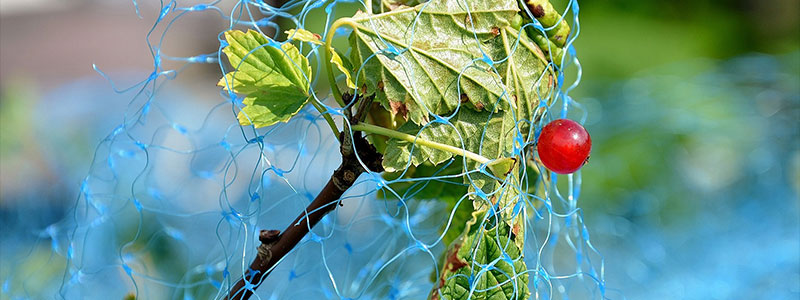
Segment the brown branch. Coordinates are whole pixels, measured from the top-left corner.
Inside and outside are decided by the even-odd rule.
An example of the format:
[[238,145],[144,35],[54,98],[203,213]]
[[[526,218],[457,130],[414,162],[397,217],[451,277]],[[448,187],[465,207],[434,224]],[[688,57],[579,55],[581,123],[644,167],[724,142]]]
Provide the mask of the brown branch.
[[229,291],[226,300],[247,300],[270,273],[273,266],[292,250],[307,233],[328,213],[338,207],[337,203],[344,192],[352,186],[359,175],[366,171],[359,162],[359,157],[370,170],[377,172],[382,172],[382,155],[358,132],[354,132],[352,141],[345,130],[339,138],[343,142],[340,148],[342,156],[342,162],[338,169],[334,172],[324,188],[299,216],[282,233],[277,230],[261,230],[259,238],[262,244],[258,248],[258,253],[245,274]]

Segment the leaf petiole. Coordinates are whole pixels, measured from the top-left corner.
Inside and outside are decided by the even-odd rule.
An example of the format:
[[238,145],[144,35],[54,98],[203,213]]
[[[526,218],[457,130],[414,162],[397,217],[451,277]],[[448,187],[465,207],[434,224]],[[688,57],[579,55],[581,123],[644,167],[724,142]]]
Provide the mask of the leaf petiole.
[[490,159],[473,152],[460,148],[428,140],[412,135],[401,132],[378,126],[365,123],[359,123],[351,126],[352,130],[372,133],[394,138],[416,144],[452,153],[456,155],[460,155],[477,162],[481,164],[488,164]]
[[335,138],[339,139],[340,131],[338,130],[338,126],[335,123],[330,114],[325,112],[327,110],[321,104],[316,101],[311,100],[313,101],[310,101],[312,104],[323,117],[326,121],[328,125],[331,129],[333,133]]
[[336,30],[343,25],[348,25],[356,29],[356,24],[349,18],[340,18],[335,21],[331,26],[328,31],[325,41],[325,51],[326,59],[327,63],[325,65],[328,78],[331,90],[333,94],[334,98],[341,107],[347,106],[346,105],[342,98],[342,94],[337,85],[336,82],[332,67],[331,60],[333,50],[332,45],[332,40]]

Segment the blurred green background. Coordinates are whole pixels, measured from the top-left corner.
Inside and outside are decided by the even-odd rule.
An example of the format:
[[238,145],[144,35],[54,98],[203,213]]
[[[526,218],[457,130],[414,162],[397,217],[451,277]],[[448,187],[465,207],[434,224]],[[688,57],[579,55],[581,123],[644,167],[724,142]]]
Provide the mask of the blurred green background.
[[[575,46],[582,68],[581,85],[570,95],[586,108],[586,126],[595,141],[591,160],[583,170],[583,188],[579,203],[598,249],[606,256],[607,283],[633,299],[796,299],[800,294],[800,235],[798,190],[800,178],[800,0],[677,1],[580,0],[580,34]],[[129,96],[114,94],[107,82],[92,70],[92,64],[121,78],[140,78],[152,64],[143,37],[155,16],[149,13],[157,4],[141,1],[142,19],[137,18],[129,1],[41,1],[5,0],[0,3],[0,213],[1,241],[21,240],[61,218],[77,191],[93,154],[93,145],[119,123]],[[174,26],[163,49],[172,54],[185,56],[217,51],[216,33],[228,25],[216,15],[208,12]],[[215,85],[219,69],[213,64],[197,66],[183,75],[184,96],[210,105],[219,101]],[[24,245],[3,245],[4,260]],[[556,7],[564,7],[567,1],[556,1]],[[580,110],[569,116],[582,119]]]
[[586,87],[594,88],[593,80],[615,80],[633,77],[638,72],[676,62],[699,58],[725,59],[753,52],[776,54],[783,54],[796,51],[800,42],[798,35],[798,13],[800,6],[797,1],[787,0],[752,1],[747,0],[693,1],[641,1],[611,0],[607,1],[580,1],[582,32],[576,43],[587,80],[581,90],[589,92]]

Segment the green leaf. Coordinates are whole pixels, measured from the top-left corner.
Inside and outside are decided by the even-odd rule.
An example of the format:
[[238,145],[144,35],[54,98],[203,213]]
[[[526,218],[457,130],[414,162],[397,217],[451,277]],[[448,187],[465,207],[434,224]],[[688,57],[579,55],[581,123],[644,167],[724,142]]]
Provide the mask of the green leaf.
[[289,39],[295,40],[312,43],[318,45],[322,45],[321,36],[318,35],[302,28],[292,29],[285,31]]
[[[437,122],[424,127],[408,122],[401,126],[398,131],[417,136],[418,138],[449,145],[477,153],[491,159],[504,157],[512,152],[511,141],[515,132],[513,116],[505,112],[480,112],[464,109],[449,120],[449,124]],[[417,166],[423,163],[438,165],[452,158],[455,154],[441,150],[422,146],[396,139],[390,139],[384,156],[383,165],[388,172],[405,169],[408,165]]]
[[[464,109],[449,120],[449,124],[436,122],[424,127],[408,122],[402,126],[398,130],[424,139],[468,150],[497,161],[490,162],[489,165],[507,166],[513,150],[513,142],[516,135],[520,134],[511,113],[502,111],[494,113],[488,111],[480,112]],[[383,164],[384,168],[389,172],[403,170],[408,166],[418,166],[425,163],[435,166],[455,157],[453,153],[427,147],[396,139],[390,139],[385,150]],[[466,166],[461,172],[471,172],[469,176],[464,176],[463,181],[473,187],[481,188],[486,193],[491,193],[497,186],[497,178],[503,179],[510,169],[494,177],[486,173],[492,173],[492,169],[485,165],[487,172],[474,172],[482,166],[471,160],[466,160]],[[454,158],[463,161],[461,156]]]
[[241,125],[254,125],[258,128],[272,125],[278,122],[285,122],[300,111],[308,101],[310,84],[312,77],[311,67],[306,57],[302,55],[296,47],[290,43],[279,44],[256,31],[250,30],[246,33],[238,30],[231,30],[224,33],[228,45],[222,50],[235,70],[226,74],[217,84],[227,90],[246,95],[242,103],[246,105],[238,114],[238,120]]
[[[400,8],[386,13],[374,15],[359,12],[347,23],[355,28],[350,37],[352,61],[363,63],[363,70],[358,81],[364,82],[366,94],[377,93],[377,98],[386,110],[402,115],[420,125],[428,123],[431,114],[444,115],[455,110],[461,104],[477,111],[520,109],[524,118],[528,118],[540,99],[545,98],[554,84],[543,53],[530,38],[513,28],[512,23],[519,10],[517,1],[477,1],[441,0],[427,2],[414,7]],[[497,63],[487,62],[487,58]]]
[[504,157],[493,161],[488,164],[487,167],[491,172],[495,176],[499,178],[505,178],[509,173],[513,171],[516,165],[517,160],[513,157]]
[[243,104],[247,105],[237,115],[240,124],[244,126],[253,125],[257,128],[269,126],[279,122],[286,122],[293,116],[299,112],[308,100],[308,96],[298,94],[295,89],[290,89],[274,87],[267,92],[261,91],[251,94],[243,99]]
[[522,235],[516,235],[504,221],[493,225],[491,215],[484,220],[486,210],[480,210],[472,214],[472,219],[467,222],[461,237],[449,246],[444,259],[438,287],[432,291],[431,299],[527,299],[529,295],[527,269],[523,259],[521,244]]
[[[390,181],[397,180],[402,173],[403,180],[389,184],[392,190],[405,199],[434,200],[446,203],[448,212],[456,211],[450,224],[442,223],[439,233],[444,233],[443,244],[448,245],[453,241],[463,232],[465,223],[469,220],[474,207],[483,207],[483,199],[474,204],[475,196],[458,202],[469,192],[475,192],[468,183],[463,180],[464,169],[460,158],[455,158],[445,163],[435,166],[427,163],[399,172],[385,174],[386,179]],[[519,191],[512,185],[503,185],[488,176],[484,177],[488,182],[484,183],[483,187],[501,188],[502,202],[498,207],[505,207],[512,212],[518,198],[519,192],[530,194],[536,194],[538,174],[533,168],[526,167],[525,173],[519,175]],[[515,160],[510,158],[494,160],[486,167],[490,169],[492,164],[496,164],[495,169],[503,174],[493,174],[499,178],[505,178],[509,173],[520,172],[520,167]],[[378,197],[384,199],[396,199],[390,192],[378,193]],[[518,177],[512,177],[510,182],[516,182]],[[510,220],[504,220],[508,223],[514,223]],[[477,175],[473,174],[473,178],[477,179]],[[484,191],[488,194],[492,191]]]
[[332,63],[345,75],[346,79],[346,83],[349,88],[353,89],[357,88],[352,78],[350,71],[352,68],[352,64],[347,60],[343,60],[338,51],[334,49],[331,55],[331,59],[330,63]]
[[[355,89],[356,85],[353,83],[350,71],[353,68],[349,61],[343,60],[338,51],[334,49],[331,54],[331,58],[330,63],[334,64],[346,77],[346,83],[349,88]],[[300,41],[307,42],[318,45],[322,45],[321,36],[304,29],[300,28],[298,29],[292,29],[285,32],[289,38]]]

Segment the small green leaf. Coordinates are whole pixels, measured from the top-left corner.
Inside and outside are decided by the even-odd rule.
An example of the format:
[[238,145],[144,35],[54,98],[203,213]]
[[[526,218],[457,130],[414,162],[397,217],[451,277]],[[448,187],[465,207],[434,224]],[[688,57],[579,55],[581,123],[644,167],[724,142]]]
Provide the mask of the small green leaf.
[[321,36],[304,29],[300,28],[296,29],[292,29],[285,31],[289,39],[307,42],[318,45],[322,45]]
[[[354,89],[357,87],[353,82],[350,70],[352,67],[348,61],[344,61],[338,52],[334,49],[331,54],[331,58],[330,63],[333,63],[346,77],[346,83],[349,88]],[[310,43],[318,45],[322,45],[321,36],[304,29],[300,28],[298,29],[292,29],[285,32],[291,39]]]
[[253,93],[244,98],[243,102],[246,106],[239,112],[237,118],[242,126],[253,125],[257,128],[269,126],[279,122],[286,122],[293,116],[299,112],[308,100],[308,96],[300,94],[293,88],[275,87],[267,92],[259,92]]
[[357,88],[353,80],[350,72],[351,66],[350,62],[347,60],[343,60],[338,51],[334,49],[331,54],[331,60],[330,62],[334,64],[346,77],[346,83],[349,88],[353,89]]
[[504,157],[491,161],[488,165],[487,163],[487,168],[489,168],[493,175],[499,178],[505,178],[514,168],[517,162],[516,158],[510,157]]
[[224,33],[228,45],[222,50],[235,70],[226,74],[217,84],[227,90],[246,95],[242,103],[246,105],[238,114],[238,120],[241,125],[253,125],[258,128],[272,125],[278,122],[285,122],[300,111],[309,99],[310,82],[312,78],[311,67],[306,57],[302,55],[296,47],[290,43],[279,44],[256,31],[250,30],[246,33],[238,30],[231,30]]

